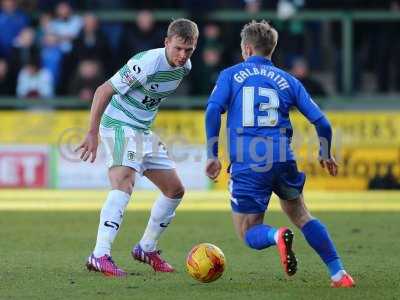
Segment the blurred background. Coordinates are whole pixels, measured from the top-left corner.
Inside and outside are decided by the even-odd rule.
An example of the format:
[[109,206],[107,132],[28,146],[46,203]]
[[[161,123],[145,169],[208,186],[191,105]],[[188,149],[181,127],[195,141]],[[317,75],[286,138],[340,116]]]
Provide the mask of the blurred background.
[[[134,54],[146,49],[162,47],[168,23],[174,18],[187,17],[197,22],[200,30],[199,44],[192,58],[193,69],[176,93],[162,103],[154,128],[169,145],[178,163],[178,169],[188,189],[226,189],[227,174],[222,174],[217,184],[210,184],[202,174],[205,162],[203,112],[208,95],[212,89],[219,72],[224,68],[241,61],[239,33],[243,25],[251,20],[269,19],[279,32],[280,38],[273,60],[275,64],[291,73],[299,79],[317,102],[327,111],[335,129],[335,151],[342,168],[338,178],[330,179],[316,163],[317,145],[314,129],[299,115],[294,113],[293,120],[295,131],[294,146],[302,169],[308,174],[308,189],[398,189],[400,174],[400,52],[400,0],[363,1],[357,0],[200,0],[129,1],[125,0],[74,0],[68,1],[46,0],[1,0],[0,25],[0,187],[15,188],[107,188],[108,184],[102,148],[97,162],[89,167],[79,161],[72,150],[83,136],[88,123],[88,112],[95,89],[117,71]],[[138,183],[139,188],[153,188],[143,180]]]

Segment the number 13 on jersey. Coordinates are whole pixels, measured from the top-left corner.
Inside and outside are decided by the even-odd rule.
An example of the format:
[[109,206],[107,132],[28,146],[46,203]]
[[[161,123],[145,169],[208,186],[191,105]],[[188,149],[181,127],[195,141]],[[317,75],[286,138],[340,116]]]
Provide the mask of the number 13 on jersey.
[[[242,103],[243,115],[243,127],[274,127],[278,125],[278,121],[279,115],[278,111],[279,105],[279,98],[276,90],[268,88],[246,86],[248,87],[243,87]],[[265,102],[261,101],[256,109],[255,107],[255,96],[267,98]],[[266,112],[266,115],[256,116],[255,109],[261,112]],[[257,92],[257,95],[255,95],[255,88]]]

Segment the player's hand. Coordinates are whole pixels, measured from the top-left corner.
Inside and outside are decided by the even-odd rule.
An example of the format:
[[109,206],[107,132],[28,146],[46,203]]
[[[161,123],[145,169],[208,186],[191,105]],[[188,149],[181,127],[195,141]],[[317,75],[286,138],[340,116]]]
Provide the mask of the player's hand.
[[208,177],[214,181],[216,181],[216,179],[219,175],[222,167],[220,161],[217,159],[208,159],[206,165],[205,172]]
[[320,163],[321,167],[325,169],[326,168],[331,176],[336,176],[338,172],[338,165],[333,157],[329,158],[331,159],[320,159]]
[[84,140],[80,145],[80,146],[75,149],[75,153],[81,150],[82,148],[82,154],[81,152],[80,158],[81,160],[86,161],[91,157],[90,162],[92,163],[95,161],[97,152],[98,144],[98,135],[94,133],[88,132]]

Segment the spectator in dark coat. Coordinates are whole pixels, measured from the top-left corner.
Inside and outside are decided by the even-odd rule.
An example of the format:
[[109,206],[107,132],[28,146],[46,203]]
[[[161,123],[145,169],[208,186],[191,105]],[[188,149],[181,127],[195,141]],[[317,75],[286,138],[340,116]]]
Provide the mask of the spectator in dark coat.
[[164,35],[162,31],[156,26],[154,20],[153,15],[150,11],[144,10],[138,13],[136,24],[136,28],[126,27],[123,36],[121,48],[123,51],[122,55],[125,63],[135,54],[145,50],[162,47],[164,46]]
[[293,62],[290,72],[293,75],[303,84],[305,88],[310,94],[310,95],[321,96],[326,96],[327,94],[325,89],[321,83],[310,75],[308,66],[305,60],[301,58],[296,58]]
[[31,59],[33,57],[37,57],[39,54],[39,50],[35,43],[35,31],[29,27],[25,27],[19,34],[14,41],[11,53],[10,62],[10,67],[11,73],[15,75],[18,74],[22,66],[27,64]]
[[98,18],[91,14],[86,14],[83,19],[84,25],[78,37],[74,42],[72,51],[65,59],[63,63],[63,79],[68,81],[72,76],[80,62],[87,60],[93,60],[101,62],[102,67],[105,71],[107,76],[111,76],[113,72],[112,67],[112,56],[111,49],[105,36],[99,28]]
[[103,71],[101,65],[98,61],[92,60],[83,60],[78,66],[76,73],[72,78],[72,81],[70,81],[69,92],[71,94],[77,95],[80,100],[87,101],[92,101],[96,88],[103,83],[105,79]]

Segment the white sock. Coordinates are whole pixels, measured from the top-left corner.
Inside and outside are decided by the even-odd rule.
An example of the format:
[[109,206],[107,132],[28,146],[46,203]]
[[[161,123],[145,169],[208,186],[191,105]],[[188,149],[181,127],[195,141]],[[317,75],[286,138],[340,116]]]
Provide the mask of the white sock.
[[337,273],[332,276],[331,277],[332,280],[334,281],[338,281],[346,274],[347,274],[345,270],[339,270]]
[[100,216],[100,220],[98,230],[96,245],[93,253],[95,257],[100,257],[106,254],[109,255],[111,254],[111,246],[119,230],[120,226],[122,222],[124,211],[130,199],[130,195],[122,191],[118,190],[111,190],[108,195],[107,199],[103,205]]
[[173,199],[169,198],[162,194],[155,202],[151,210],[151,214],[146,228],[142,238],[140,241],[140,245],[143,250],[147,252],[156,250],[157,243],[160,236],[165,230],[174,217],[175,215],[175,211],[177,207],[181,201],[181,199]]

